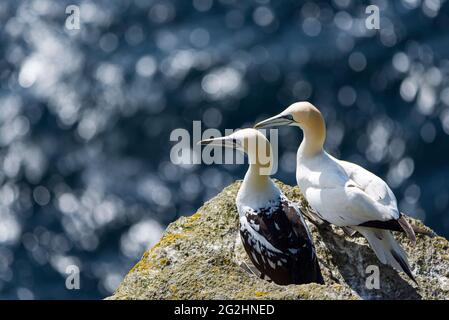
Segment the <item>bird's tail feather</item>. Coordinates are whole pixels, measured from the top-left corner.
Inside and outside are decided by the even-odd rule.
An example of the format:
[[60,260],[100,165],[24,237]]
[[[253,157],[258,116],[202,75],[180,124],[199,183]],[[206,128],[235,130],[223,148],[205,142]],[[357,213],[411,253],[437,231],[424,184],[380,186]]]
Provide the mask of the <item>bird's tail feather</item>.
[[413,246],[416,245],[416,236],[414,231],[412,227],[409,223],[405,218],[403,214],[401,214],[399,220],[398,218],[398,222],[401,227],[411,242]]
[[380,261],[384,264],[388,264],[394,268],[405,273],[417,284],[409,265],[406,253],[394,238],[391,232],[387,230],[383,230],[371,228],[361,227],[357,227],[356,230],[362,234],[368,241],[371,247]]

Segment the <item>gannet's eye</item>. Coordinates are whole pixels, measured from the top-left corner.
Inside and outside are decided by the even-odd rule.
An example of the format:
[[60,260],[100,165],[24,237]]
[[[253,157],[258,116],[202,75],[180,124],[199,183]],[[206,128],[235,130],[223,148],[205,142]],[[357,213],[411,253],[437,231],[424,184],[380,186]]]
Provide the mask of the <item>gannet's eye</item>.
[[290,120],[290,121],[294,121],[294,119],[292,115],[290,114],[288,114],[284,116],[284,118]]

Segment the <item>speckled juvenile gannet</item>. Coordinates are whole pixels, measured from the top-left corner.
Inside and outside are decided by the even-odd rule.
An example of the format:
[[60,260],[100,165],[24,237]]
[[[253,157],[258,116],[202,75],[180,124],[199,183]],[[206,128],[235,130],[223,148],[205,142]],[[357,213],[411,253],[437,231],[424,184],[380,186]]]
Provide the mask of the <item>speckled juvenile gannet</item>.
[[392,191],[384,181],[374,174],[355,164],[337,159],[328,154],[323,148],[326,135],[325,123],[321,112],[309,102],[299,102],[293,104],[280,114],[258,123],[255,127],[260,128],[285,125],[298,126],[303,130],[304,136],[297,153],[297,160],[296,177],[298,185],[309,203],[321,219],[338,226],[361,233],[368,241],[378,258],[384,264],[388,264],[398,270],[406,273],[412,280],[416,282],[409,266],[406,253],[396,241],[389,230],[403,230],[414,244],[416,240],[415,233],[398,209],[396,199]]
[[231,147],[244,152],[248,155],[250,165],[236,197],[236,203],[240,219],[240,234],[243,245],[250,259],[261,274],[262,279],[267,277],[276,283],[281,285],[294,284],[301,284],[314,282],[322,284],[323,280],[310,233],[299,209],[291,203],[270,178],[272,162],[272,152],[270,144],[263,134],[254,129],[242,129],[228,136],[200,141],[200,144]]

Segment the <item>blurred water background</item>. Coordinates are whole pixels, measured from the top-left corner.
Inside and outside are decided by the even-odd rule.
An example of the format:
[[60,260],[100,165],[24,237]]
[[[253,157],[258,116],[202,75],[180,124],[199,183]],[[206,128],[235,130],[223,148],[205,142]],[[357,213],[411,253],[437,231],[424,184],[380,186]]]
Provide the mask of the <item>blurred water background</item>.
[[[1,0],[0,10],[0,299],[102,298],[111,294],[127,271],[139,260],[144,250],[156,243],[167,224],[182,215],[190,215],[204,202],[245,172],[245,166],[176,166],[170,162],[170,132],[178,127],[192,131],[192,120],[201,120],[203,128],[239,128],[279,112],[291,103],[300,100],[310,100],[323,111],[328,125],[327,148],[333,155],[361,164],[384,178],[394,188],[401,210],[423,220],[441,235],[449,236],[449,165],[447,160],[449,147],[449,3],[442,0],[361,1],[349,0],[318,1],[222,0],[135,0],[31,1]],[[276,177],[294,185],[295,153],[302,136],[299,129],[280,129],[280,164]],[[78,265],[81,272],[81,290],[66,290],[66,266]],[[380,30],[367,30],[365,8],[369,3],[380,7]],[[67,30],[65,9],[70,3],[80,7],[80,30]]]

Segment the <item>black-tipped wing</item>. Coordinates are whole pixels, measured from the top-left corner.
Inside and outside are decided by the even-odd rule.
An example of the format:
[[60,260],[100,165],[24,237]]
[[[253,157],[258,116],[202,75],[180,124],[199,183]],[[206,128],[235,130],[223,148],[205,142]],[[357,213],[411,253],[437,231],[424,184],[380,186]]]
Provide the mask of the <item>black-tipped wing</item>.
[[368,221],[363,223],[358,226],[361,226],[375,228],[379,229],[395,231],[404,232],[412,243],[415,244],[416,242],[416,237],[415,232],[425,234],[424,230],[419,229],[415,228],[409,224],[404,215],[401,212],[399,219],[394,219],[386,221]]

